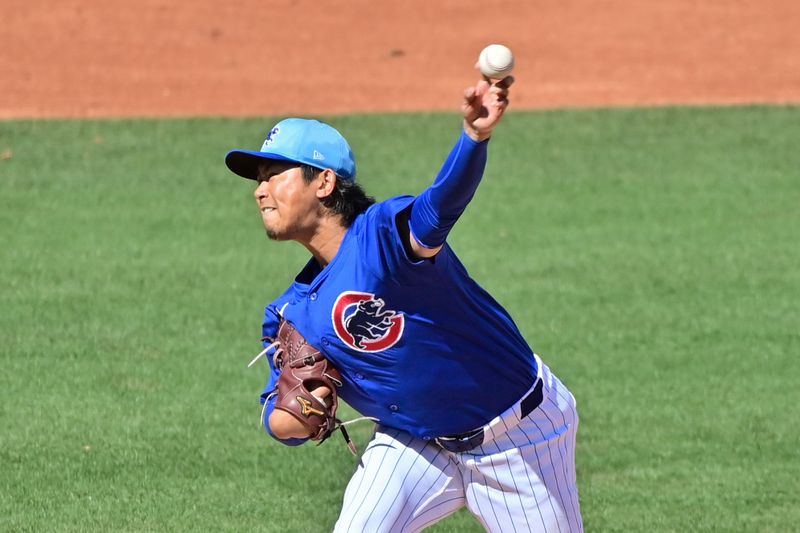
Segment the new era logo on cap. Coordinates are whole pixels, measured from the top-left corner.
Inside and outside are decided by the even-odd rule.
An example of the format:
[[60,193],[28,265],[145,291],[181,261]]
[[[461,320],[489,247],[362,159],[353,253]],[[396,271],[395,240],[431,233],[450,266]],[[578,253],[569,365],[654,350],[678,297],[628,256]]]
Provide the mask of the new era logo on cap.
[[282,160],[304,164],[321,169],[331,169],[342,179],[354,181],[356,173],[356,164],[351,148],[345,139],[336,129],[319,121],[295,118],[290,118],[280,122],[269,131],[260,151],[236,150],[229,152],[226,157],[226,164],[234,173],[249,179],[257,179],[259,164],[265,160]]

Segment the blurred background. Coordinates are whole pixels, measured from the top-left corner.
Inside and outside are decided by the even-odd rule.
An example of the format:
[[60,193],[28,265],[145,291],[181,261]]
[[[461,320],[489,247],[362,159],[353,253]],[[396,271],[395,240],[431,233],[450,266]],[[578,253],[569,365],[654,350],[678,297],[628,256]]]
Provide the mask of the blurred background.
[[64,117],[241,115],[450,110],[459,104],[459,88],[475,76],[470,70],[483,46],[499,41],[516,51],[519,83],[514,92],[514,108],[692,103],[794,102],[800,98],[800,4],[792,0],[669,0],[638,2],[631,0],[487,0],[327,1],[302,0],[169,2],[165,0],[106,1],[70,0],[54,3],[41,0],[4,0],[0,52],[0,118]]

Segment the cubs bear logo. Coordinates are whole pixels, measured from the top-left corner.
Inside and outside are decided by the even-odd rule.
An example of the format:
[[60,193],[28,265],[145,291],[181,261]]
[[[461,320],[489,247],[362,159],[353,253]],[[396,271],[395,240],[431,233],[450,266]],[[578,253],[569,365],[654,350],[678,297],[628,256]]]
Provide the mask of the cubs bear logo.
[[385,308],[385,302],[380,298],[376,298],[374,294],[361,292],[347,291],[339,295],[333,307],[332,316],[333,325],[338,337],[348,346],[357,350],[365,352],[377,352],[385,350],[396,344],[401,337],[404,329],[404,315]]
[[263,144],[262,149],[271,146],[275,142],[276,138],[280,132],[280,126],[276,126],[268,132],[267,136]]

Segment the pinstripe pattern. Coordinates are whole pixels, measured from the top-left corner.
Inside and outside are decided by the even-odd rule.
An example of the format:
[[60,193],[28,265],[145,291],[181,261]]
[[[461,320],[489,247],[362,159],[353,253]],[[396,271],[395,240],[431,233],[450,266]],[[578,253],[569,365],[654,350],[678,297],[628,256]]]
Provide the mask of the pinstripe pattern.
[[419,531],[427,524],[434,523],[464,506],[464,499],[460,489],[460,473],[453,458],[437,446],[413,437],[402,431],[380,427],[363,455],[361,463],[345,491],[343,509],[334,531],[351,532],[380,531]]
[[470,453],[453,454],[430,442],[415,438],[405,432],[384,427],[378,428],[345,492],[342,511],[334,532],[412,532],[421,530],[466,506],[488,532],[504,532],[581,533],[583,529],[576,484],[575,449],[578,418],[574,397],[558,379],[540,361],[540,377],[544,383],[542,404],[528,416],[520,421],[519,404],[487,424],[485,442]]

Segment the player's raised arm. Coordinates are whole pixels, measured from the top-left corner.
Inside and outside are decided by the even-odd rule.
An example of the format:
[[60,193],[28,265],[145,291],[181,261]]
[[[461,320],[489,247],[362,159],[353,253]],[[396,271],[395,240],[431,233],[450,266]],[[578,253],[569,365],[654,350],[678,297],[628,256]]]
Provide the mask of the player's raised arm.
[[464,131],[443,166],[433,184],[414,201],[408,221],[410,249],[418,258],[429,258],[437,254],[444,243],[448,234],[474,195],[482,177],[487,158],[487,144],[492,132],[502,118],[509,102],[508,97],[510,87],[514,80],[510,76],[493,84],[484,79],[465,90],[462,107]]

